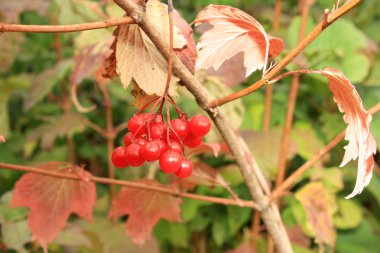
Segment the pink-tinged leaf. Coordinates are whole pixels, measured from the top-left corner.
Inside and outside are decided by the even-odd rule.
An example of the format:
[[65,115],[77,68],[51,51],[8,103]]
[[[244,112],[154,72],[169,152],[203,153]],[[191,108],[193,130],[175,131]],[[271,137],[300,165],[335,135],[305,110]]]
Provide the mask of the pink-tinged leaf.
[[[148,190],[123,187],[121,190],[113,200],[109,216],[111,218],[115,218],[127,215],[129,216],[125,224],[126,232],[131,238],[134,243],[142,245],[151,237],[152,230],[156,224],[160,219],[164,219],[175,222],[181,222],[180,209],[181,199],[172,196],[168,194]],[[161,184],[153,180],[144,179],[137,182],[153,185],[151,186],[162,186]]]
[[[28,207],[30,210],[28,218],[28,226],[31,231],[33,236],[33,240],[37,240],[46,251],[47,244],[55,239],[58,233],[65,225],[70,214],[74,213],[87,220],[92,221],[92,214],[96,199],[96,191],[94,183],[64,179],[35,174],[31,173],[27,173],[17,182],[13,193],[12,206],[17,207]],[[73,165],[57,162],[51,162],[36,167],[46,170],[69,174],[70,175],[76,175],[78,168]],[[91,174],[87,172],[88,176]]]
[[369,183],[371,178],[374,165],[374,158],[373,156],[376,152],[376,144],[375,140],[370,132],[370,124],[373,117],[364,109],[361,98],[355,88],[348,79],[344,76],[342,72],[333,68],[326,68],[322,70],[314,70],[308,72],[320,74],[328,78],[330,90],[332,91],[335,101],[338,105],[340,111],[345,114],[343,118],[348,125],[346,131],[345,140],[349,141],[348,145],[344,147],[346,151],[342,162],[341,167],[346,165],[349,161],[358,159],[358,169],[355,187],[352,193],[345,198],[351,198],[360,193]]
[[202,143],[201,145],[195,148],[190,148],[185,150],[185,152],[187,156],[194,155],[202,154],[208,152],[212,152],[215,157],[218,157],[221,152],[228,154],[230,153],[230,151],[228,147],[225,143]]
[[5,143],[6,141],[5,137],[2,135],[0,135],[0,142]]
[[221,65],[217,71],[216,72],[213,68],[209,68],[207,71],[208,74],[214,76],[218,76],[224,84],[230,87],[233,87],[240,84],[246,80],[246,69],[244,66],[244,54],[241,52],[231,58],[227,60]]
[[189,177],[185,178],[178,178],[177,181],[182,189],[192,189],[197,186],[200,185],[211,187],[215,187],[217,186],[225,188],[235,199],[239,199],[237,195],[234,192],[229,185],[218,171],[206,164],[200,161],[196,161],[194,164],[194,168],[192,173]]
[[187,41],[187,44],[182,48],[175,48],[174,51],[176,54],[180,59],[185,66],[193,73],[195,72],[195,63],[197,56],[196,46],[193,35],[193,31],[191,27],[180,15],[176,10],[174,10],[172,16],[173,14],[173,19],[175,23],[175,26],[179,28],[182,34]]
[[78,85],[80,83],[86,78],[93,77],[102,66],[103,63],[106,58],[111,52],[110,47],[113,41],[112,38],[107,38],[98,42],[81,47],[75,54],[74,58],[73,69],[71,73],[70,79],[70,83],[74,85]]
[[333,223],[333,215],[336,211],[337,208],[335,196],[330,192],[326,188],[322,183],[318,182],[313,182],[306,185],[299,190],[298,190],[294,197],[300,202],[304,209],[306,213],[307,217],[307,227],[312,230],[310,231],[318,244],[327,244],[331,247],[335,246],[336,236],[336,230]]
[[265,69],[269,56],[274,57],[282,50],[284,46],[282,40],[270,37],[258,21],[246,13],[233,7],[217,5],[209,5],[202,11],[198,15],[194,23],[197,25],[203,23],[207,23],[213,26],[202,35],[197,46],[199,56],[196,65],[196,69],[207,69],[212,68],[217,71],[227,59],[228,60],[240,52],[244,52],[244,66],[246,70],[245,76],[249,76],[252,73],[257,70]]

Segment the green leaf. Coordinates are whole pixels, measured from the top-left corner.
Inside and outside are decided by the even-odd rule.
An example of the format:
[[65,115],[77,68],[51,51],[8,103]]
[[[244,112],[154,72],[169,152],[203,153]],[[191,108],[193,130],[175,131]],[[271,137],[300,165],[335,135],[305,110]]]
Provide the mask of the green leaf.
[[0,223],[7,222],[13,222],[22,220],[26,219],[28,212],[27,208],[23,208],[17,207],[18,208],[10,207],[10,203],[12,198],[12,192],[9,191],[2,195],[0,202]]
[[130,239],[126,236],[124,225],[121,223],[116,221],[112,222],[102,217],[94,217],[94,223],[89,223],[82,220],[77,223],[80,227],[84,229],[88,234],[93,235],[92,239],[92,243],[93,247],[88,253],[118,253],[122,252],[145,253],[158,253],[159,251],[156,241],[152,239],[148,241],[142,246],[138,246],[132,243]]
[[343,189],[344,185],[343,184],[343,172],[341,169],[337,168],[325,168],[321,169],[314,169],[311,173],[311,179],[314,181],[320,181],[331,191],[335,193]]
[[44,98],[50,93],[54,86],[57,82],[63,79],[68,72],[72,65],[72,60],[66,60],[59,63],[52,68],[46,70],[34,78],[27,97],[24,102],[24,108],[23,106],[24,111],[28,111],[30,109]]
[[372,195],[376,200],[379,205],[380,203],[380,178],[375,172],[373,175],[370,183],[367,187],[367,189]]
[[231,165],[225,166],[219,169],[219,171],[222,176],[229,185],[233,186],[238,185],[244,182],[244,180],[239,169],[237,165],[233,164]]
[[349,252],[362,253],[378,253],[380,246],[380,241],[378,236],[373,229],[370,224],[367,220],[363,220],[360,226],[353,230],[350,230],[338,233],[337,241],[335,247],[337,253],[345,253]]
[[197,215],[199,208],[203,206],[207,206],[211,205],[211,203],[203,201],[194,200],[190,199],[183,199],[183,201],[181,205],[181,215],[184,222],[190,221],[190,220],[194,219]]
[[229,230],[229,234],[231,237],[238,233],[241,228],[251,219],[253,211],[249,208],[244,208],[233,206],[228,206],[227,209],[227,215]]
[[84,230],[78,226],[73,225],[69,225],[64,228],[64,229],[60,231],[57,237],[54,241],[53,243],[57,244],[61,246],[66,246],[73,247],[84,246],[88,248],[89,248],[93,245],[92,244],[89,238],[84,234]]
[[230,233],[228,224],[227,220],[223,214],[219,213],[215,213],[215,217],[213,218],[212,229],[212,237],[214,241],[218,246],[222,246],[224,242],[228,239]]
[[292,132],[291,133],[291,139],[293,140],[297,150],[297,153],[306,160],[308,160],[312,158],[316,153],[324,147],[323,143],[320,141],[316,134],[314,129],[312,128],[310,124],[303,122],[298,122],[293,128]]
[[1,121],[0,128],[0,133],[6,136],[8,136],[10,132],[10,127],[8,107],[8,103],[11,96],[14,92],[20,91],[24,90],[29,87],[29,81],[26,76],[10,76],[10,77],[2,79],[0,77],[0,123]]
[[339,199],[337,200],[338,208],[338,212],[334,214],[333,219],[334,224],[337,228],[342,229],[351,229],[357,227],[361,222],[363,217],[362,216],[362,212],[360,208],[354,201],[350,200],[343,199]]
[[2,239],[3,243],[8,247],[6,248],[17,250],[18,253],[25,253],[29,252],[24,247],[25,244],[31,241],[31,234],[28,229],[27,221],[25,220],[21,220],[23,221],[13,222],[7,222],[1,225]]
[[173,246],[177,247],[186,248],[189,246],[190,236],[189,231],[187,228],[186,224],[182,223],[172,223],[165,220],[160,220],[154,229],[154,234],[157,239],[162,242],[166,240],[170,242]]

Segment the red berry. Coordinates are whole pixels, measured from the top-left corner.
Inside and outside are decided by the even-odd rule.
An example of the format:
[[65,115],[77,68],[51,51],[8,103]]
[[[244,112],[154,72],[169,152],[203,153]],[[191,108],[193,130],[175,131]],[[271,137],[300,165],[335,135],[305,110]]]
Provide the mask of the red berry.
[[148,142],[141,148],[140,153],[141,157],[147,161],[154,161],[159,159],[160,158],[161,150],[160,146],[158,143],[154,142]]
[[173,151],[177,152],[181,154],[183,153],[183,149],[182,145],[178,142],[176,141],[172,141],[168,144],[168,148]]
[[189,159],[185,158],[183,158],[181,164],[180,170],[175,173],[175,175],[181,178],[185,178],[190,176],[193,170],[193,164]]
[[160,122],[152,122],[150,126],[150,130],[151,138],[154,139],[160,139],[165,132],[166,130],[166,125],[164,123]]
[[148,116],[146,113],[142,113],[144,114],[135,115],[129,120],[128,125],[128,130],[136,136],[141,136],[146,133],[146,126],[143,125],[146,123]]
[[208,133],[211,127],[211,123],[209,119],[206,117],[202,115],[194,115],[189,122],[189,130],[192,135],[197,136],[203,137],[204,136]]
[[175,173],[179,170],[181,166],[182,156],[178,152],[170,151],[171,150],[164,152],[161,156],[159,160],[159,163],[162,170],[163,171],[166,173]]
[[124,168],[128,166],[128,163],[125,156],[126,152],[125,148],[123,147],[118,147],[113,151],[112,156],[112,162],[114,166],[120,168]]
[[197,136],[193,136],[191,133],[183,142],[185,145],[191,148],[194,148],[199,146],[200,144],[201,146],[202,141],[202,137]]
[[135,138],[133,141],[133,143],[137,144],[141,146],[144,146],[147,142],[147,140],[143,138]]
[[176,140],[178,139],[182,140],[186,138],[188,136],[189,132],[188,122],[186,120],[180,119],[175,119],[170,122],[170,125],[172,129],[171,135],[172,139]]
[[141,166],[144,162],[144,160],[140,155],[141,146],[138,144],[132,143],[134,144],[130,144],[126,149],[125,153],[126,151],[125,157],[127,161],[132,167],[136,167]]
[[124,145],[125,147],[129,146],[132,142],[133,138],[133,134],[129,132],[129,133],[126,134],[123,139]]
[[152,141],[158,144],[159,144],[160,148],[160,152],[162,153],[168,150],[168,146],[166,142],[165,142],[161,139],[156,139],[158,140],[154,140]]

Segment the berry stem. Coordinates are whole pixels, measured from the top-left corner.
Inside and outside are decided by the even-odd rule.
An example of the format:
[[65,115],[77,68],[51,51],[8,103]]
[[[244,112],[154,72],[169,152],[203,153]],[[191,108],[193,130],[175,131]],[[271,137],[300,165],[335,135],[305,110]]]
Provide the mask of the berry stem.
[[146,104],[139,108],[135,114],[137,115],[141,113],[141,111],[145,110],[150,104],[156,100],[160,100],[163,98],[161,97],[156,97],[152,99],[147,102]]
[[168,0],[168,6],[169,26],[169,53],[168,68],[168,72],[166,84],[165,89],[163,96],[165,96],[169,94],[169,90],[172,73],[173,61],[173,20],[172,16],[173,6],[172,0]]

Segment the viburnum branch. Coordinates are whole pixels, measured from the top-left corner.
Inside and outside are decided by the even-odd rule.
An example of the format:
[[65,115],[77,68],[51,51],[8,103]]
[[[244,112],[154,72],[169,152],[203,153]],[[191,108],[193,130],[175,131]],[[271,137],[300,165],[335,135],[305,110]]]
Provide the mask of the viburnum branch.
[[169,51],[168,70],[167,79],[164,94],[164,96],[167,96],[169,93],[170,84],[171,80],[173,65],[173,17],[172,19],[173,5],[172,0],[168,0],[168,7],[169,27]]
[[[153,191],[171,195],[177,197],[187,198],[202,201],[225,205],[237,206],[250,208],[257,209],[257,205],[252,201],[230,199],[226,198],[221,198],[209,196],[205,196],[184,192],[179,192],[175,190],[165,187],[158,186],[139,182],[127,181],[119,180],[115,179],[92,176],[85,179],[90,181],[90,182],[128,187],[136,188],[140,189]],[[4,163],[0,163],[0,169],[6,169],[26,172],[39,174],[63,179],[76,180],[84,180],[83,176],[71,174],[64,173],[55,171],[51,171],[33,167],[18,165]]]
[[[325,29],[345,14],[357,6],[363,0],[351,0],[345,4],[335,11],[328,15],[327,20],[321,22],[314,28],[310,34],[309,34],[292,50],[270,71],[266,74],[266,79],[270,81],[275,76],[283,69],[297,56],[320,35],[323,31]],[[259,89],[266,84],[265,79],[261,79],[256,82],[250,86],[246,88],[239,91],[218,99],[211,101],[208,105],[209,108],[214,108],[240,98],[249,94]]]
[[13,32],[36,33],[62,33],[83,31],[88,30],[108,28],[122,25],[135,23],[131,17],[121,17],[123,18],[118,18],[101,21],[95,22],[67,25],[28,25],[12,24],[0,23],[0,33],[5,32]]
[[[344,130],[332,140],[312,158],[305,163],[300,167],[292,174],[280,185],[273,191],[270,197],[271,200],[277,199],[281,196],[288,190],[297,183],[298,179],[317,162],[322,158],[329,152],[344,139],[345,135],[345,130]],[[369,114],[374,114],[380,110],[380,102],[368,110]]]
[[[264,193],[263,188],[268,188],[257,179],[263,177],[259,169],[253,170],[252,166],[247,160],[246,154],[242,149],[240,145],[240,141],[236,138],[236,134],[229,124],[228,120],[222,111],[217,108],[211,110],[208,106],[212,98],[210,94],[194,76],[183,64],[177,56],[173,54],[173,72],[193,95],[201,108],[205,110],[213,120],[215,124],[235,158],[241,172],[252,197],[257,206],[261,212],[262,218],[266,226],[267,230],[273,238],[278,252],[283,253],[288,253],[293,252],[291,245],[277,208],[274,204],[269,203],[268,196]],[[159,29],[149,16],[145,15],[143,8],[135,3],[133,0],[115,0],[113,1],[129,14],[128,15],[134,18],[136,22],[149,38],[163,56],[169,61],[170,53],[164,39],[160,37]]]
[[[288,102],[283,131],[281,138],[280,152],[277,170],[276,185],[277,187],[284,181],[286,173],[286,164],[291,132],[293,123],[294,115],[300,82],[300,75],[294,75],[291,82],[291,86],[288,98]],[[298,41],[302,41],[306,32],[308,17],[309,15],[310,3],[307,1],[300,0],[299,3],[301,14],[301,23],[300,25]]]
[[[107,162],[108,166],[108,174],[109,178],[114,179],[115,177],[115,168],[112,162],[112,153],[114,149],[115,134],[113,122],[112,107],[111,99],[107,85],[103,83],[99,83],[99,87],[103,96],[104,106],[105,106],[106,120],[106,130],[107,150],[108,158]],[[112,185],[110,185],[110,193],[111,199],[113,198],[115,191],[115,187]]]
[[[265,91],[264,113],[263,128],[264,131],[268,131],[270,127],[271,115],[272,107],[273,87],[272,85],[267,85]],[[280,19],[282,11],[282,0],[276,0],[275,3],[274,13],[273,22],[273,32],[276,33],[279,28],[280,24]],[[268,71],[270,71],[272,67],[269,67]]]

